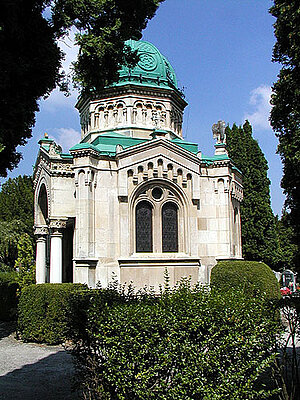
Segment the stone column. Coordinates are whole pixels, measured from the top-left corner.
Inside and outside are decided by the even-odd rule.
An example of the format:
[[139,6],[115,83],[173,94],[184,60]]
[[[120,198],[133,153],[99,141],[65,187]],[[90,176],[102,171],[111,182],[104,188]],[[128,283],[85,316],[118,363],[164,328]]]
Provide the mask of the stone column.
[[51,232],[50,237],[50,283],[62,283],[62,240],[63,238],[62,229],[66,227],[66,220],[56,219],[58,220],[52,220],[50,223]]
[[37,236],[36,243],[36,283],[38,284],[47,282],[46,281],[46,236],[48,235],[49,231],[47,227],[46,226],[42,226],[40,227],[35,227],[35,232],[33,233]]

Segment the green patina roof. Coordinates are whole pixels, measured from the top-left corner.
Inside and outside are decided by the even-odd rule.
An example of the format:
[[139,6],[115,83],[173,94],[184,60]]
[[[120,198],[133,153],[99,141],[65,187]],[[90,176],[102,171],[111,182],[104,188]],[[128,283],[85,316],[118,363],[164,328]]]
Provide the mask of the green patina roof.
[[[148,142],[152,139],[143,139],[130,137],[113,131],[98,136],[95,140],[91,143],[82,142],[72,147],[69,151],[80,149],[92,149],[104,155],[112,156],[116,155],[116,149],[118,145],[122,146],[123,150],[124,149],[146,142]],[[193,154],[197,154],[199,145],[176,138],[170,141],[172,142],[180,147],[193,153]]]
[[116,153],[116,149],[119,144],[124,149],[142,143],[150,139],[143,139],[135,138],[120,134],[112,131],[98,136],[92,143],[86,143],[82,142],[72,147],[70,151],[78,149],[85,149],[89,148],[97,151],[103,155],[114,156]]
[[134,68],[129,68],[123,65],[119,72],[119,81],[111,86],[119,86],[131,83],[135,84],[162,88],[163,87],[167,88],[178,89],[176,76],[174,70],[169,62],[152,43],[144,41],[138,41],[130,39],[124,43],[133,50],[137,50],[140,60]]
[[198,144],[192,143],[193,142],[188,142],[184,140],[179,138],[176,138],[172,140],[172,142],[185,149],[195,154],[199,153],[198,152]]

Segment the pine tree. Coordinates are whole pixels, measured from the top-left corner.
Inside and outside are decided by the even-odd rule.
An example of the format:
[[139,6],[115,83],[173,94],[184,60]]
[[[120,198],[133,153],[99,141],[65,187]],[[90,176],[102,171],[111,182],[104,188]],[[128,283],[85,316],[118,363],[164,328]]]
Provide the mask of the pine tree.
[[247,260],[262,261],[274,268],[278,260],[278,245],[275,227],[275,221],[270,202],[270,181],[267,176],[268,165],[263,153],[259,146],[257,141],[252,137],[252,127],[247,120],[243,126],[238,127],[235,123],[232,128],[226,127],[227,139],[227,150],[230,157],[243,174],[244,198],[241,207],[242,237],[243,257]]

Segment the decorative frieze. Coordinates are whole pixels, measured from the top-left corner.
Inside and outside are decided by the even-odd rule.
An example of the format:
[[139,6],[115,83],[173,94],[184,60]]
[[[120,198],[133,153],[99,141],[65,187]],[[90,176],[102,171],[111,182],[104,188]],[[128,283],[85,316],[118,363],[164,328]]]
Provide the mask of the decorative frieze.
[[47,235],[49,234],[49,228],[46,226],[35,226],[34,229],[34,235],[38,236]]
[[65,219],[52,219],[50,222],[50,228],[54,230],[60,229],[64,229],[66,228],[66,224],[67,220]]

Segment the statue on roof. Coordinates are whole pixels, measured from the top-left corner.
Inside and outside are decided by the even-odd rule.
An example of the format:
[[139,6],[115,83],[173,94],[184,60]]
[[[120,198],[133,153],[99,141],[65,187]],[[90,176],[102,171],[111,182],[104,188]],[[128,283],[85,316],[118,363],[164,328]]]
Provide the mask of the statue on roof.
[[217,140],[217,144],[222,144],[226,145],[226,136],[225,127],[226,129],[225,121],[219,120],[218,123],[214,124],[213,123],[212,130],[213,134],[213,138]]

